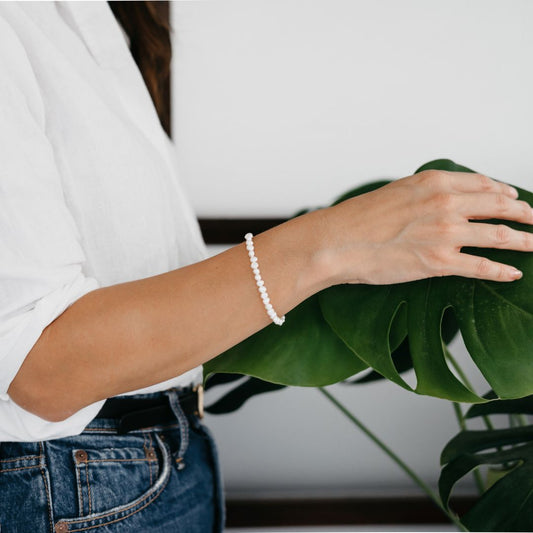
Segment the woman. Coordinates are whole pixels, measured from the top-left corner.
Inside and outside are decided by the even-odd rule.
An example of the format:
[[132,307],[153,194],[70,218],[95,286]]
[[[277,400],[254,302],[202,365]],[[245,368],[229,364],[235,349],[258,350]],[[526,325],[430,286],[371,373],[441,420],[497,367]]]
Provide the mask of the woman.
[[[506,227],[469,222],[474,219],[499,218],[533,224],[533,210],[508,186],[483,176],[432,171],[401,179],[375,192],[294,219],[207,260],[195,220],[171,166],[167,139],[119,25],[107,3],[0,3],[0,151],[0,278],[2,298],[0,302],[0,466],[0,523],[4,531],[219,531],[224,525],[214,446],[199,418],[195,386],[200,382],[201,364],[270,323],[283,323],[283,315],[315,292],[339,283],[389,284],[442,275],[458,275],[510,283],[523,275],[513,267],[460,253],[462,246],[491,247],[533,252],[533,236]],[[269,296],[258,297],[257,286],[262,286]]]

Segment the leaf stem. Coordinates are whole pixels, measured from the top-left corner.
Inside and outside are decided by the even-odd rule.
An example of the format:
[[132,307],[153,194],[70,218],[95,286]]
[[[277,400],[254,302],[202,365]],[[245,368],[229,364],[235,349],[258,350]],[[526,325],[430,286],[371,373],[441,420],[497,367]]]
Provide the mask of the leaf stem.
[[522,427],[528,425],[528,423],[526,420],[524,415],[520,414],[513,414],[509,415],[509,421],[510,427]]
[[382,441],[373,433],[328,391],[320,386],[318,390],[327,398],[348,418],[387,455],[419,486],[450,519],[461,531],[468,531],[456,515],[445,508],[440,499],[424,481],[398,456]]
[[[457,420],[459,426],[462,431],[466,431],[467,429],[466,423],[460,404],[456,402],[452,402],[453,407]],[[481,496],[485,491],[485,487],[482,478],[481,473],[476,468],[473,473],[474,480],[479,493]]]
[[[444,353],[463,382],[463,384],[471,390],[474,391],[474,388],[464,372],[450,352],[444,344]],[[487,416],[483,416],[482,418],[488,430],[491,430],[495,429],[491,421]]]

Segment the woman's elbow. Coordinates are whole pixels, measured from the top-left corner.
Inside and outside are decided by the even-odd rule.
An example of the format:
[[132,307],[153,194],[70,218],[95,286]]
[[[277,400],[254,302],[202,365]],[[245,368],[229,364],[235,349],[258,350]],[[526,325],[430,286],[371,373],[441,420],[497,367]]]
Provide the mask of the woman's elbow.
[[60,422],[65,420],[74,414],[78,410],[72,406],[72,402],[66,402],[65,399],[53,393],[52,387],[47,387],[43,380],[36,382],[32,380],[23,372],[19,372],[9,387],[8,392],[10,399],[23,409],[49,422]]
[[61,383],[58,377],[58,372],[51,367],[46,356],[46,338],[47,330],[45,329],[39,340],[29,353],[9,387],[7,392],[11,400],[25,410],[49,422],[60,422],[65,420],[84,406],[78,404],[75,386],[71,383]]

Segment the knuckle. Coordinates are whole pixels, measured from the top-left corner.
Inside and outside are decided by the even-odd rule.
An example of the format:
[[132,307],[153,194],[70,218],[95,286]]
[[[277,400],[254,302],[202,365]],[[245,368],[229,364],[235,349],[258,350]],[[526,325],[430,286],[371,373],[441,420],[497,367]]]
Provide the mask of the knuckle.
[[440,220],[436,225],[436,229],[438,234],[439,240],[447,240],[454,237],[457,233],[457,225],[447,220]]
[[438,276],[443,276],[448,275],[450,263],[449,256],[447,249],[443,247],[436,247],[427,250],[424,258],[424,262],[425,262],[431,272]]
[[436,194],[433,199],[434,206],[433,207],[439,211],[444,211],[448,212],[453,210],[454,204],[454,196],[449,193],[445,193],[441,192]]
[[499,280],[505,280],[507,277],[507,272],[505,268],[501,265],[498,265],[496,269],[496,279]]
[[524,250],[533,250],[533,234],[529,233],[523,232],[522,237],[522,244],[524,248]]
[[497,194],[495,198],[497,209],[501,212],[506,211],[508,207],[508,197],[500,193],[498,194]]
[[420,174],[421,178],[426,179],[432,179],[439,175],[440,172],[437,170],[431,169],[427,169],[429,170],[425,170],[421,173]]
[[480,189],[483,191],[488,191],[494,188],[494,181],[489,178],[486,176],[481,174],[477,174],[477,178],[479,185]]
[[476,275],[480,277],[480,278],[484,278],[488,276],[490,274],[491,270],[491,263],[488,259],[484,258],[480,258],[477,262],[475,271]]
[[419,174],[422,181],[432,185],[438,186],[443,184],[446,180],[445,173],[444,175],[443,171],[432,169],[428,169]]
[[511,237],[511,232],[510,228],[502,224],[495,226],[495,239],[496,243],[503,245],[509,244]]
[[523,218],[527,220],[531,218],[531,209],[532,209],[528,202],[523,201],[519,201],[521,208],[523,212]]

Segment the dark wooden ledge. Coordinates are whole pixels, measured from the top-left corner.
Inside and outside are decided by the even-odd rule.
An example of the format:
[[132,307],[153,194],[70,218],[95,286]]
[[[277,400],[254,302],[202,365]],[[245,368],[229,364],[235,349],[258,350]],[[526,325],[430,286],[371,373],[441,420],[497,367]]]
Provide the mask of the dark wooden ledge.
[[[227,500],[227,527],[273,527],[367,525],[422,524],[446,524],[450,522],[438,507],[429,499],[421,497],[405,497],[374,498],[312,499],[261,500]],[[461,515],[471,507],[475,501],[475,497],[459,497],[452,502],[452,507]],[[450,528],[455,527],[450,523]]]
[[199,222],[204,239],[207,244],[236,244],[244,241],[244,235],[248,232],[254,233],[254,235],[280,224],[288,220],[284,218],[201,218]]

